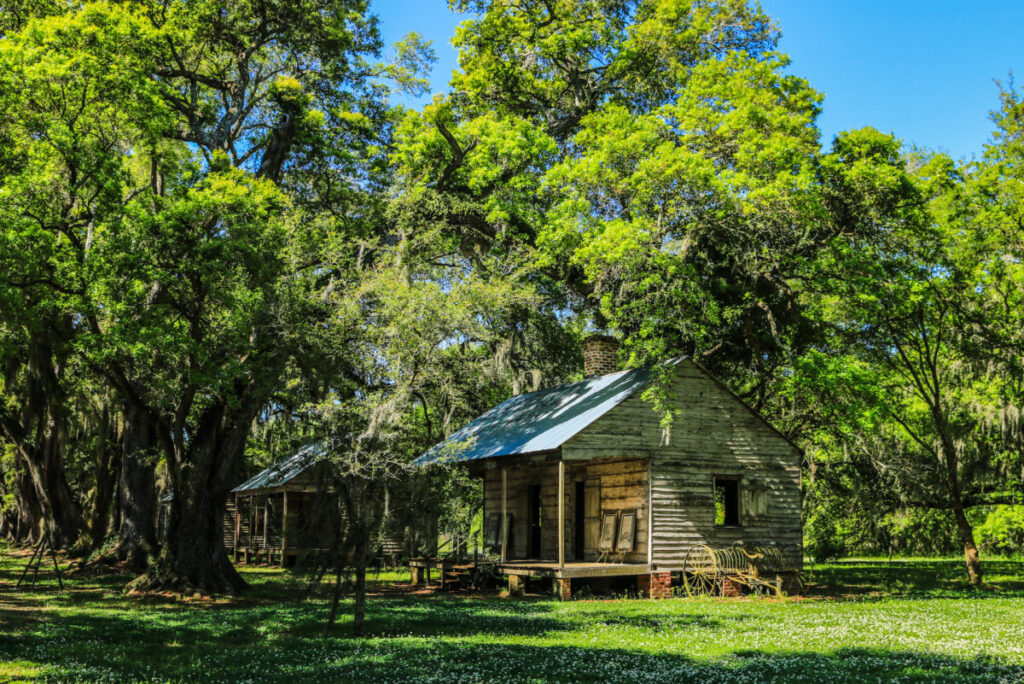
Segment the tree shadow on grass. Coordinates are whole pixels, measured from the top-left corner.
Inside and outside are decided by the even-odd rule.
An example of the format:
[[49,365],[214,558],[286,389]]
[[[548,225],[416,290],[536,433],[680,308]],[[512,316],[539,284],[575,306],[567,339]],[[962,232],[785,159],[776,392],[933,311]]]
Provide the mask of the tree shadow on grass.
[[746,615],[736,615],[718,618],[714,618],[697,614],[676,614],[674,615],[606,615],[599,618],[601,624],[610,627],[624,627],[645,630],[651,633],[671,632],[689,628],[706,629],[721,628],[724,622],[738,623],[747,619]]
[[821,653],[777,653],[742,651],[709,660],[623,648],[594,648],[469,641],[460,639],[307,639],[278,642],[194,645],[169,643],[154,658],[152,649],[145,653],[110,642],[92,650],[73,644],[60,648],[47,648],[39,641],[24,642],[12,649],[11,641],[0,636],[0,657],[32,664],[39,679],[67,681],[130,680],[297,682],[439,682],[468,681],[507,682],[740,682],[856,682],[869,681],[994,683],[1024,681],[1024,667],[989,657],[962,658],[886,649],[843,649]]
[[[338,626],[334,638],[319,638],[326,613],[325,603],[235,604],[212,609],[197,605],[139,605],[139,601],[106,598],[90,604],[54,601],[42,612],[35,596],[28,609],[0,602],[0,676],[3,662],[27,664],[21,678],[60,681],[133,680],[294,682],[298,681],[383,682],[469,681],[680,682],[786,681],[822,682],[899,681],[910,682],[1024,682],[1024,666],[996,658],[947,656],[892,649],[843,649],[825,652],[775,652],[744,650],[709,659],[642,650],[645,636],[671,631],[700,630],[710,639],[726,640],[734,623],[748,617],[643,612],[655,604],[608,604],[608,610],[577,610],[550,602],[465,599],[456,597],[406,597],[371,601],[367,621],[368,639],[347,639],[348,621]],[[621,648],[596,648],[549,643],[561,633],[598,630],[604,625],[636,632]]]
[[[0,635],[0,653],[9,654],[12,648],[53,637],[142,645],[185,644],[200,648],[243,645],[248,642],[300,640],[322,636],[328,610],[326,602],[234,603],[216,605],[169,603],[152,603],[138,599],[108,599],[84,603],[62,597],[12,596],[0,599],[0,625],[6,627]],[[369,637],[394,637],[399,636],[460,638],[470,636],[487,638],[533,636],[580,628],[578,623],[554,615],[552,603],[410,598],[373,600],[367,605],[366,632]],[[342,621],[335,627],[333,637],[347,637],[350,631],[350,600],[342,603]]]
[[[494,637],[537,636],[556,632],[578,629],[579,625],[567,617],[558,615],[551,603],[530,601],[465,599],[442,597],[414,597],[410,598],[380,598],[368,603],[365,632],[369,637],[391,637],[402,636],[454,638],[479,636]],[[293,632],[298,636],[320,636],[324,625],[322,620],[308,629]],[[347,636],[352,628],[346,619],[335,628],[333,636]],[[351,610],[347,603],[343,610]]]
[[[437,654],[424,649],[394,654],[383,663],[389,672],[407,681],[427,681],[440,669],[449,679],[458,680],[479,673],[481,679],[489,681],[614,682],[855,682],[872,681],[933,682],[995,682],[1018,681],[1024,678],[1024,667],[986,657],[958,658],[892,650],[843,649],[824,653],[774,653],[747,651],[707,660],[678,655],[656,654],[630,649],[597,649],[543,646],[471,644],[450,647]],[[352,672],[357,676],[370,671],[355,662]]]

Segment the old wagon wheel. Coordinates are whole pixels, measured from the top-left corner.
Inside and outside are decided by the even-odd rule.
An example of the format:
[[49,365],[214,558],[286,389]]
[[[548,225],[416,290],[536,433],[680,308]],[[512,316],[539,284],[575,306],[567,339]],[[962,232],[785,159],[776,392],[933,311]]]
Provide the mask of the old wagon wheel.
[[688,596],[707,595],[712,595],[718,592],[719,567],[714,550],[706,545],[690,547],[684,559],[683,583]]

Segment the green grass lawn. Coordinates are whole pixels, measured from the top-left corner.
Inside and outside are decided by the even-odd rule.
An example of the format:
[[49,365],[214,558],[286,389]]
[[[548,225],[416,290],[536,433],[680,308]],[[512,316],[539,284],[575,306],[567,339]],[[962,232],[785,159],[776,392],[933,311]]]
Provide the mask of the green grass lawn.
[[[416,682],[560,681],[565,682],[742,682],[925,681],[1024,682],[1024,562],[987,561],[987,589],[972,593],[965,586],[961,561],[925,559],[847,561],[812,568],[811,596],[800,599],[710,599],[557,601],[390,592],[369,601],[368,638],[349,639],[345,621],[329,639],[320,636],[327,606],[323,598],[298,603],[300,581],[279,570],[245,570],[254,590],[242,599],[186,602],[159,598],[128,598],[120,592],[126,578],[105,576],[74,579],[62,594],[51,588],[14,593],[16,575],[27,559],[0,552],[0,681],[68,681],[299,682],[303,681]],[[377,577],[375,589],[408,578],[404,572]]]

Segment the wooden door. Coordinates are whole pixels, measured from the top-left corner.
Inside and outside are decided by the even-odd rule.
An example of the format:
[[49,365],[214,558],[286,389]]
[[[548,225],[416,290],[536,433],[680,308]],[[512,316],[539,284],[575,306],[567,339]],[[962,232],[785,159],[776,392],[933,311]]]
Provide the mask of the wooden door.
[[542,501],[541,496],[541,484],[530,485],[528,493],[528,547],[527,558],[537,559],[541,559],[541,528],[542,524],[541,505]]
[[572,557],[576,560],[584,560],[586,514],[585,507],[585,482],[578,480],[575,484],[574,496],[573,527],[573,536]]
[[600,531],[600,479],[590,479],[585,482],[584,491],[584,558],[596,558]]

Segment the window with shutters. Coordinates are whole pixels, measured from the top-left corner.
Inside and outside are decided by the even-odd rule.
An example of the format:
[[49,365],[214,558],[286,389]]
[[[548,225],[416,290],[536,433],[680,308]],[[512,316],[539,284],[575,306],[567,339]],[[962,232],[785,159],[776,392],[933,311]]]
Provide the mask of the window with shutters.
[[741,483],[741,510],[742,518],[745,524],[762,521],[767,515],[767,502],[766,489],[763,484],[756,482],[747,482],[745,481]]

